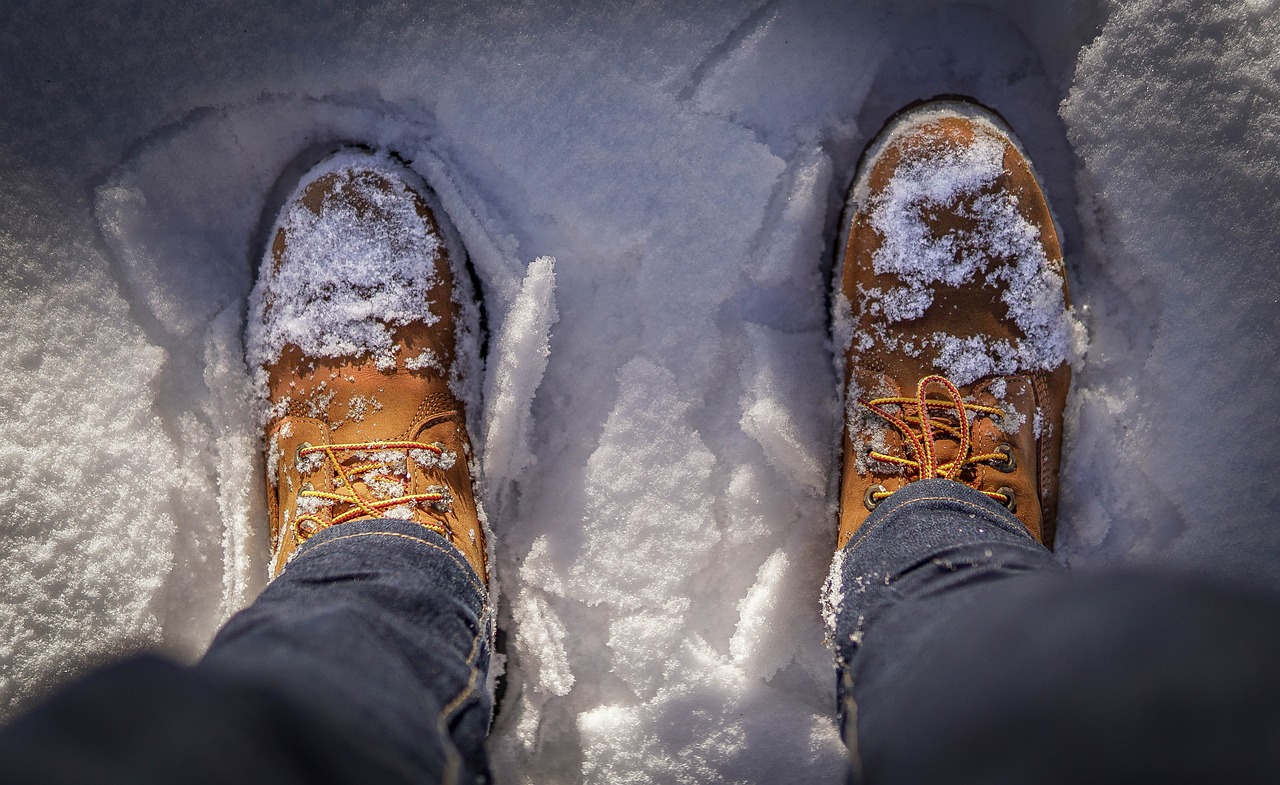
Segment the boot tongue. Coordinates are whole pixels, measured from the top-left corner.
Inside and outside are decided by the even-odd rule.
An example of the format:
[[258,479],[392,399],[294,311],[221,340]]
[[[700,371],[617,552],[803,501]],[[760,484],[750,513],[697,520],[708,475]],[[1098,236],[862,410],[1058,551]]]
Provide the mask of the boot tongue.
[[[933,435],[932,447],[938,471],[937,476],[946,476],[946,465],[960,458],[960,441],[958,436],[944,427],[958,428],[959,418],[956,413],[939,413],[935,412],[931,416]],[[925,438],[922,429],[920,435]],[[918,461],[923,456],[917,456]]]

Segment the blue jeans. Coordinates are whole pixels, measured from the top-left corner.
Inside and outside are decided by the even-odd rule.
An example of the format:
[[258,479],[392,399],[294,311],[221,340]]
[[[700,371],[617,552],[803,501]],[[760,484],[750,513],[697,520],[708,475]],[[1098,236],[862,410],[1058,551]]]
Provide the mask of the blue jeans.
[[[855,779],[875,783],[1270,782],[1280,770],[1280,603],[1246,591],[1149,574],[1068,576],[1003,508],[962,485],[933,479],[912,484],[881,504],[838,558],[843,594],[836,632],[840,712]],[[0,734],[0,781],[241,783],[474,782],[488,779],[484,740],[492,707],[485,681],[493,612],[474,573],[442,539],[413,523],[369,520],[327,530],[305,544],[283,575],[220,632],[202,663],[186,669],[149,656],[107,668],[64,691]]]
[[0,735],[0,780],[16,782],[467,783],[488,781],[485,741],[492,710],[487,674],[494,615],[485,588],[459,553],[438,534],[405,520],[358,521],[326,530],[304,543],[284,572],[249,607],[228,621],[199,665],[187,669],[152,656],[131,659],[93,675],[50,700]]
[[844,594],[835,631],[841,726],[851,757],[851,782],[923,783],[1280,782],[1280,601],[1248,590],[1155,572],[1067,573],[1006,509],[972,489],[944,479],[914,482],[881,503],[836,559]]

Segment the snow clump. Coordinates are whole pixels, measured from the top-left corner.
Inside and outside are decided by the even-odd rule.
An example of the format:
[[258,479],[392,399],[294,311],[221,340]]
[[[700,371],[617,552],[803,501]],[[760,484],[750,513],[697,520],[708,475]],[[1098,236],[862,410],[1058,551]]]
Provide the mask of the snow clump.
[[[269,251],[251,301],[245,347],[249,362],[265,390],[265,368],[279,359],[286,345],[299,346],[304,356],[330,358],[372,356],[380,369],[387,370],[396,366],[394,327],[421,321],[429,325],[440,319],[429,310],[429,293],[440,282],[435,267],[444,243],[419,214],[416,200],[403,184],[385,188],[383,182],[401,183],[403,178],[386,157],[351,152],[334,155],[297,186],[291,206],[279,218],[276,229],[284,232],[286,239],[278,261]],[[313,183],[324,177],[337,177],[333,192],[345,191],[345,198],[325,198],[317,214],[298,197]],[[419,355],[413,359],[418,367],[438,365],[435,355]],[[380,220],[368,220],[359,202],[366,203]]]
[[[877,342],[889,351],[900,351],[918,357],[922,350],[932,350],[935,366],[958,385],[966,385],[984,377],[1037,369],[1052,370],[1067,360],[1075,329],[1065,302],[1060,266],[1047,258],[1036,227],[1020,214],[1016,196],[993,187],[1004,170],[1005,145],[996,128],[983,118],[975,118],[979,128],[971,144],[957,145],[941,142],[927,146],[924,155],[909,150],[884,189],[869,195],[865,182],[880,153],[904,132],[951,110],[940,108],[892,127],[867,162],[854,196],[883,240],[871,258],[875,273],[895,275],[903,284],[887,289],[863,289],[864,308],[877,317],[857,343],[864,349]],[[1023,337],[1012,340],[934,333],[923,338],[922,347],[895,337],[890,325],[921,318],[932,304],[934,286],[960,287],[977,281],[1002,288],[1001,297]],[[966,225],[939,236],[928,223],[938,210],[955,204]]]

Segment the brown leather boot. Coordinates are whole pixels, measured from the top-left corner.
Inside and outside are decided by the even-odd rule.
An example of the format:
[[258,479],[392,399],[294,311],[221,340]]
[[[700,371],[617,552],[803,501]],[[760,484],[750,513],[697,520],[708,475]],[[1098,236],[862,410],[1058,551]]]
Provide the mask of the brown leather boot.
[[838,544],[842,548],[875,507],[915,479],[941,477],[966,483],[1010,508],[1036,537],[1051,548],[1054,538],[1064,406],[1071,375],[1067,362],[1072,330],[1060,247],[1051,213],[1029,163],[1002,120],[972,103],[948,101],[928,103],[900,114],[868,148],[854,185],[840,291],[834,304],[837,340],[847,342],[844,454]]
[[465,358],[459,358],[457,336],[463,308],[447,241],[428,204],[425,187],[413,173],[383,156],[351,150],[334,156],[309,173],[282,211],[252,299],[246,340],[250,363],[271,404],[266,417],[266,470],[272,547],[271,574],[278,575],[302,541],[329,527],[363,519],[401,518],[438,532],[455,545],[482,580],[487,581],[487,536],[477,514],[470,468],[471,447],[459,392]]

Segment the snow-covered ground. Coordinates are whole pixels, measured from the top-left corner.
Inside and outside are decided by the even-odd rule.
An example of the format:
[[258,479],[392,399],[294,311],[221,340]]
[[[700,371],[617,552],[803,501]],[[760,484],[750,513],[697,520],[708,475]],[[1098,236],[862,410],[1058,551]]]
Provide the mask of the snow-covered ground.
[[263,585],[266,558],[261,474],[242,349],[245,302],[271,213],[296,174],[337,142],[356,141],[398,151],[436,188],[483,282],[491,336],[485,496],[496,533],[509,671],[492,743],[501,782],[838,782],[842,761],[817,596],[835,538],[832,495],[839,417],[825,301],[841,207],[861,147],[900,104],[941,93],[974,94],[1007,116],[1037,163],[1064,231],[1071,288],[1092,343],[1078,366],[1068,426],[1059,553],[1074,566],[1154,561],[1280,587],[1275,388],[1280,363],[1280,2],[938,2],[926,0],[552,3],[119,2],[98,4],[13,0],[0,7],[0,288],[0,511],[0,703],[6,716],[92,664],[150,646],[193,660],[220,623]]

